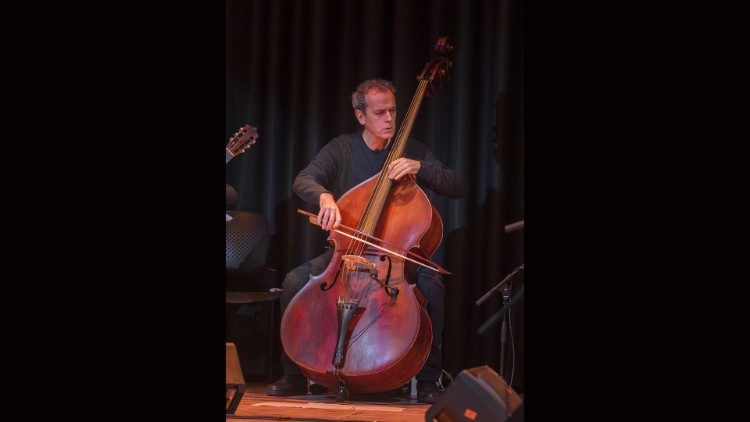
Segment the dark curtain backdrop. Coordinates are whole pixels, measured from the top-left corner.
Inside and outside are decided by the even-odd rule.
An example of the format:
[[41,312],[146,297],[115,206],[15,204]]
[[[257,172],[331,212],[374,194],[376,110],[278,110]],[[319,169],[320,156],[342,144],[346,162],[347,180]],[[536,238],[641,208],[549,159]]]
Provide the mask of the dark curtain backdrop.
[[505,368],[500,369],[500,322],[481,337],[476,330],[502,306],[502,295],[496,295],[478,307],[474,302],[523,262],[523,231],[504,234],[503,226],[523,219],[523,0],[477,1],[257,1],[227,0],[226,65],[226,138],[246,123],[257,126],[260,136],[254,147],[227,163],[226,181],[237,189],[240,200],[231,208],[265,214],[273,225],[269,261],[282,274],[323,251],[323,233],[294,212],[297,208],[318,211],[300,200],[290,189],[295,176],[332,137],[360,129],[351,109],[350,94],[360,81],[370,78],[392,79],[397,88],[398,116],[402,118],[417,86],[416,76],[434,55],[433,47],[438,36],[448,35],[455,44],[454,67],[432,98],[425,99],[411,135],[427,144],[444,163],[462,173],[469,186],[467,196],[456,201],[436,196],[434,204],[444,220],[444,240],[433,258],[454,273],[446,278],[446,320],[444,336],[444,368],[454,376],[463,369],[489,364],[518,390],[523,392],[524,366],[523,273],[513,280],[511,292],[514,301],[508,333],[514,344],[506,347]]

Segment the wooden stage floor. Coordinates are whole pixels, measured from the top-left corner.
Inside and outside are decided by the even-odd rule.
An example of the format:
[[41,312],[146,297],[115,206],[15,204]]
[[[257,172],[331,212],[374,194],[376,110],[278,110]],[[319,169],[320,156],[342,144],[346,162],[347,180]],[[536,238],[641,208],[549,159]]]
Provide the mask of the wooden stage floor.
[[347,402],[335,402],[332,392],[318,395],[305,395],[285,397],[277,397],[265,395],[266,384],[249,383],[234,415],[227,415],[227,420],[252,420],[263,421],[274,420],[297,421],[374,421],[395,422],[424,421],[426,413],[430,405],[417,402],[416,398],[408,396],[400,397],[389,396],[386,394],[358,395],[351,397]]

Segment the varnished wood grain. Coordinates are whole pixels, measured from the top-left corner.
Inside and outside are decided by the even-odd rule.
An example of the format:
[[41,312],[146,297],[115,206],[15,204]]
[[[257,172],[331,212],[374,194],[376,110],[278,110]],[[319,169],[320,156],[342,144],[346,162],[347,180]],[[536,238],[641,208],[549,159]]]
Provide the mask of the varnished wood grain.
[[252,420],[325,421],[374,421],[395,422],[424,421],[425,415],[430,405],[421,403],[408,396],[402,397],[396,397],[385,394],[359,395],[354,396],[345,402],[336,402],[333,397],[333,393],[284,397],[269,396],[265,394],[265,384],[252,383],[248,385],[237,409],[234,415],[226,417],[230,420]]

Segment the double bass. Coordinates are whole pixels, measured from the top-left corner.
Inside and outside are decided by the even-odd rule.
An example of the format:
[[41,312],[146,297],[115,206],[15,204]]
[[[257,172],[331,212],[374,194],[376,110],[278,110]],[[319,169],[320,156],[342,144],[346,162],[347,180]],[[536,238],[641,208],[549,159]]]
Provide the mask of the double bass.
[[[442,241],[443,227],[441,217],[412,174],[397,181],[388,179],[386,170],[389,164],[402,156],[422,100],[435,92],[438,80],[446,75],[452,64],[453,45],[447,36],[438,39],[434,50],[440,57],[427,63],[418,78],[418,86],[382,170],[345,193],[336,201],[342,217],[340,227],[331,231],[328,239],[334,250],[330,262],[320,275],[310,275],[310,280],[291,300],[284,313],[281,323],[281,339],[285,352],[309,379],[329,389],[337,388],[337,400],[352,392],[373,393],[389,391],[403,385],[420,371],[428,356],[432,340],[432,326],[425,307],[425,300],[414,283],[418,265],[443,273],[450,274],[429,259]],[[316,224],[316,215],[300,211]]]

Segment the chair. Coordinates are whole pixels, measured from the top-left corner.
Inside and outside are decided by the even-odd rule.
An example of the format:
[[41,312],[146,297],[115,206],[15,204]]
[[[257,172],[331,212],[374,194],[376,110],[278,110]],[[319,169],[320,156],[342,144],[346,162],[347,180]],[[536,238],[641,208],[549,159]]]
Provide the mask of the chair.
[[[247,377],[262,375],[270,381],[274,378],[276,372],[274,363],[277,359],[278,325],[276,315],[278,311],[275,299],[279,294],[277,283],[276,270],[267,266],[267,258],[270,241],[270,228],[268,220],[263,215],[242,211],[226,211],[230,218],[226,223],[226,342],[235,344],[243,374]],[[236,378],[232,383],[235,388],[237,384]],[[227,380],[227,392],[231,388]]]
[[264,277],[267,270],[266,262],[270,240],[270,228],[268,220],[263,215],[241,211],[226,211],[232,219],[226,222],[226,265],[229,282],[238,287],[245,287],[242,285],[255,286],[260,277]]

